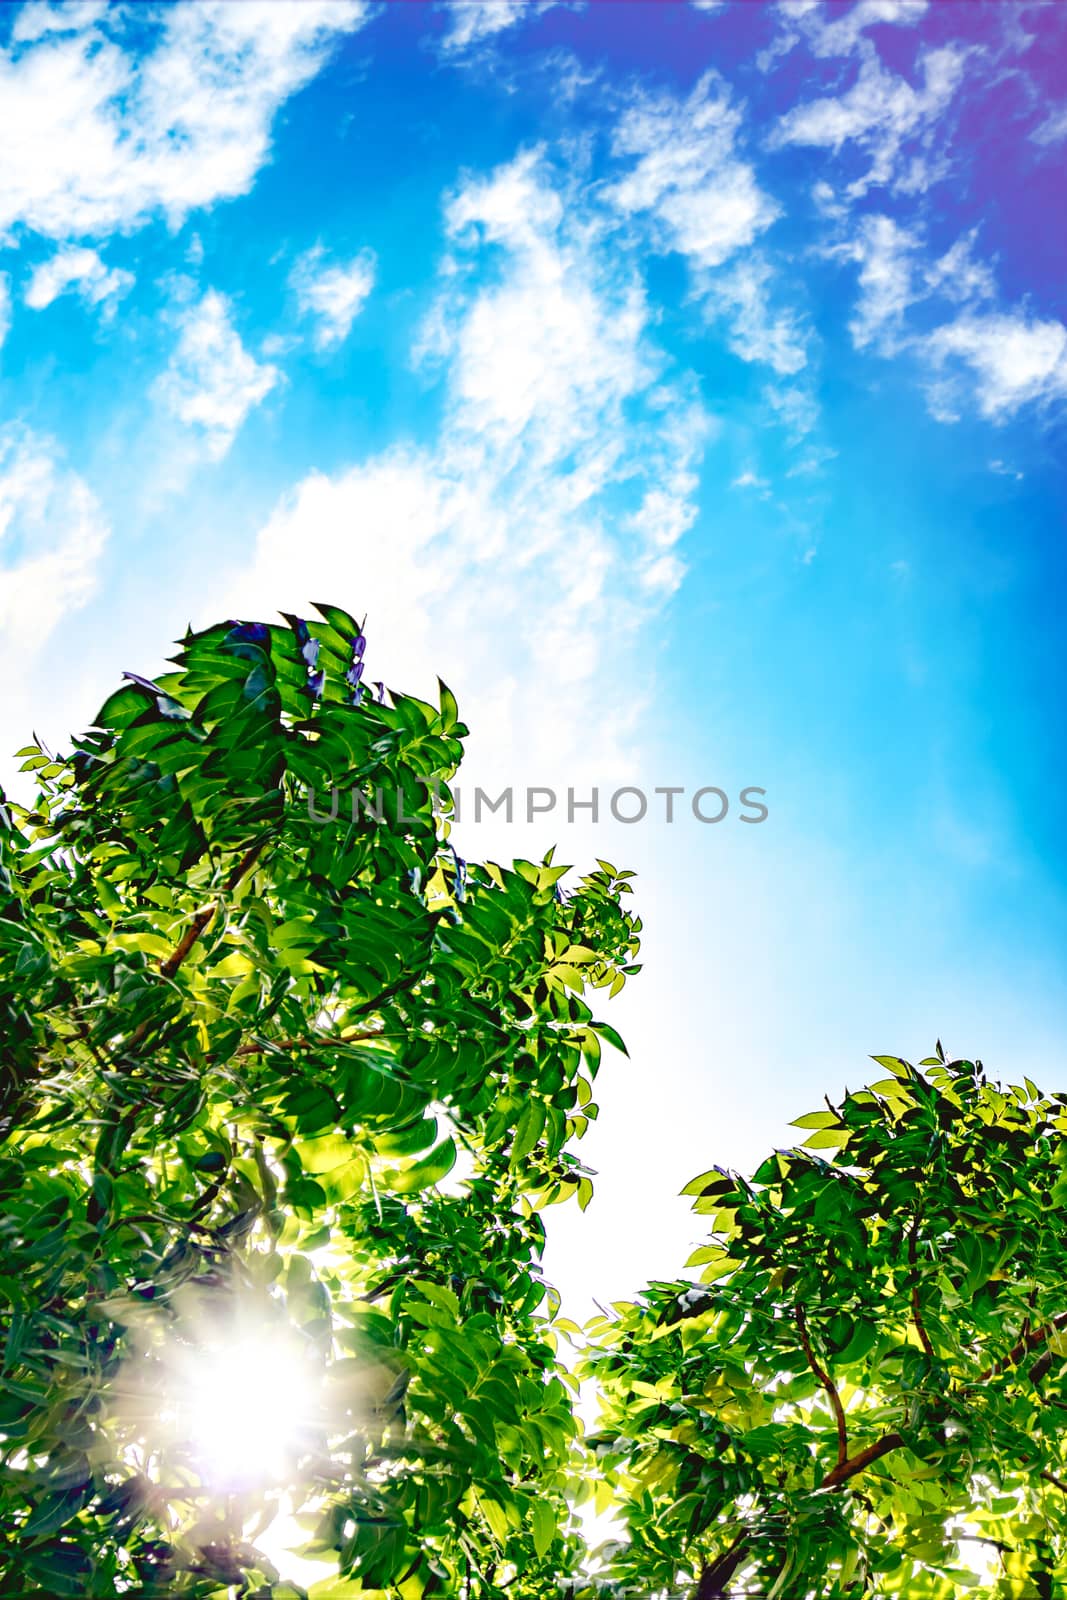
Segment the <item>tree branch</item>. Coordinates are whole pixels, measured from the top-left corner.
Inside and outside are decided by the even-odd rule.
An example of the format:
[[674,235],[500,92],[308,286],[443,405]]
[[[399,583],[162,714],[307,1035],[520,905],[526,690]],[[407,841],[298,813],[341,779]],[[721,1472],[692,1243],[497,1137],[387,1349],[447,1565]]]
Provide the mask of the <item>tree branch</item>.
[[819,1488],[835,1488],[846,1482],[882,1457],[904,1444],[904,1438],[898,1433],[894,1431],[884,1435],[876,1442],[860,1451],[854,1456],[841,1462],[824,1477]]
[[[217,912],[218,901],[197,913],[185,931],[171,955],[161,963],[160,971],[165,978],[173,978],[194,946]],[[225,892],[230,893],[237,887],[254,865],[266,843],[265,838],[249,849],[225,883]]]
[[1045,1342],[1056,1332],[1067,1326],[1067,1311],[1055,1315],[1050,1322],[1024,1334],[1008,1353],[1004,1359],[993,1364],[980,1374],[977,1382],[982,1383],[1015,1365],[1029,1352]]
[[273,1050],[284,1051],[310,1050],[323,1047],[337,1048],[356,1043],[396,1036],[387,1034],[382,1028],[332,1036],[324,1035],[317,1037],[273,1039],[263,1039],[244,1043],[233,1054],[239,1058],[266,1054]]
[[808,1364],[829,1398],[836,1422],[838,1446],[837,1467],[841,1466],[848,1458],[847,1428],[845,1414],[837,1388],[828,1374],[819,1364],[815,1356],[807,1330],[806,1315],[803,1306],[797,1306],[795,1317],[802,1345]]
[[[729,1600],[725,1587],[750,1552],[752,1530],[744,1530],[721,1556],[709,1566],[704,1567],[692,1600]],[[840,1487],[878,1460],[904,1444],[902,1436],[895,1431],[888,1433],[850,1458],[841,1459],[830,1472],[825,1475],[819,1485],[820,1489],[834,1489]],[[1056,1484],[1067,1492],[1067,1485]]]
[[746,1556],[749,1540],[749,1530],[742,1531],[727,1550],[709,1566],[703,1568],[693,1600],[726,1600],[725,1587]]

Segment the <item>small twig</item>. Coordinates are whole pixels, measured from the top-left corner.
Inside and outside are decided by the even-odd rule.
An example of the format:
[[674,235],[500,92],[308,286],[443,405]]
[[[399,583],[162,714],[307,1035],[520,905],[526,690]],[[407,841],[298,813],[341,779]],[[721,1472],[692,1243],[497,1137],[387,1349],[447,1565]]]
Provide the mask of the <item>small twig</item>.
[[1050,1322],[1024,1334],[1008,1353],[1004,1359],[993,1364],[980,1374],[977,1382],[982,1383],[1015,1365],[1031,1350],[1046,1342],[1053,1334],[1067,1326],[1067,1311],[1055,1315]]
[[268,1054],[271,1050],[284,1051],[307,1050],[324,1047],[336,1048],[350,1044],[389,1037],[383,1030],[366,1030],[347,1035],[311,1037],[300,1039],[265,1039],[243,1043],[233,1054],[239,1058]]
[[[218,910],[219,902],[216,901],[196,914],[170,956],[161,963],[160,970],[164,978],[173,978],[200,937],[209,925]],[[225,892],[230,893],[234,891],[256,862],[267,841],[263,840],[250,848],[225,883]]]
[[820,1366],[815,1356],[807,1330],[806,1315],[803,1306],[797,1306],[795,1316],[802,1346],[810,1368],[828,1396],[836,1421],[838,1445],[837,1467],[841,1466],[848,1458],[847,1427],[844,1409],[837,1389],[829,1374]]

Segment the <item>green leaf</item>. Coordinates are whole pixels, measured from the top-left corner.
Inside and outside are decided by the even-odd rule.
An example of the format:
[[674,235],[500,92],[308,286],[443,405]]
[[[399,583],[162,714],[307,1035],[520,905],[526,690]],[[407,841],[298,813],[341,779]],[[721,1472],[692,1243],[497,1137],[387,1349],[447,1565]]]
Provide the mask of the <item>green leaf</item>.
[[383,1175],[383,1181],[392,1189],[401,1194],[411,1193],[435,1185],[450,1172],[456,1161],[456,1144],[450,1136],[442,1141],[422,1160],[402,1169]]
[[545,1106],[538,1100],[528,1100],[520,1113],[512,1148],[512,1164],[517,1163],[534,1149],[544,1129],[545,1123]]
[[896,1079],[907,1080],[914,1077],[914,1072],[908,1063],[897,1057],[891,1056],[881,1056],[875,1055],[870,1058],[890,1072]]
[[588,1026],[623,1054],[628,1056],[628,1051],[621,1037],[615,1028],[608,1023],[593,1021]]
[[557,1527],[555,1514],[551,1505],[543,1500],[535,1501],[532,1513],[532,1526],[534,1545],[538,1557],[544,1558],[556,1537]]

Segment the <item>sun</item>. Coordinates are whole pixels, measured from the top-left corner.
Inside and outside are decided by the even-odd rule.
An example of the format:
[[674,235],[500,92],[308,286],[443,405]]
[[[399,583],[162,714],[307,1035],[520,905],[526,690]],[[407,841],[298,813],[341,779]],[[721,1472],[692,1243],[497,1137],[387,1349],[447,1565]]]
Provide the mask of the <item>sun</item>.
[[316,1410],[316,1384],[293,1339],[277,1335],[243,1331],[232,1339],[187,1351],[176,1365],[174,1390],[175,1432],[207,1483],[216,1489],[233,1491],[283,1484],[292,1474],[298,1458],[311,1442]]
[[326,1432],[325,1363],[311,1341],[285,1321],[268,1299],[249,1304],[207,1307],[186,1302],[179,1316],[162,1329],[157,1321],[127,1370],[126,1397],[135,1398],[144,1443],[162,1471],[164,1460],[194,1475],[205,1489],[217,1495],[286,1489],[300,1477],[301,1464],[323,1447]]

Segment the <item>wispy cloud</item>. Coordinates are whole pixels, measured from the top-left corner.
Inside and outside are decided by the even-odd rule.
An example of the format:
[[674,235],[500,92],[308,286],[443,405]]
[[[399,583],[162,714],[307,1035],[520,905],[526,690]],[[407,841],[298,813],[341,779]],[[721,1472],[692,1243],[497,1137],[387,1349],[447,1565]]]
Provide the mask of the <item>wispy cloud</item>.
[[711,279],[707,287],[708,306],[728,323],[728,343],[731,350],[743,360],[767,364],[779,375],[792,375],[804,368],[808,360],[808,339],[797,313],[790,309],[777,310],[772,307],[773,273],[770,264],[757,253],[751,252],[735,265]]
[[289,281],[295,292],[300,313],[315,320],[314,343],[319,350],[327,350],[343,342],[373,289],[376,273],[374,252],[366,249],[348,262],[329,262],[321,245],[305,253],[294,265]]
[[886,214],[863,217],[856,237],[843,251],[859,264],[859,296],[850,329],[854,344],[861,350],[873,345],[883,354],[891,354],[902,329],[906,313],[920,293],[915,284],[915,253],[919,246],[919,238]]
[[[330,477],[315,473],[295,486],[260,533],[253,570],[236,579],[226,604],[248,607],[285,592],[349,594],[373,615],[382,674],[402,683],[429,682],[442,625],[452,636],[453,687],[477,701],[481,770],[516,761],[556,772],[569,759],[579,772],[604,755],[625,763],[624,737],[639,704],[631,662],[644,624],[677,587],[684,569],[680,547],[696,516],[697,473],[711,424],[687,381],[666,375],[639,281],[615,242],[612,228],[543,153],[531,150],[489,175],[466,180],[445,204],[448,247],[437,301],[418,342],[420,368],[443,383],[443,420],[437,441],[420,449],[397,447]],[[591,718],[576,710],[596,683]]]
[[615,155],[636,161],[631,171],[607,189],[607,199],[626,215],[648,214],[654,225],[654,238],[660,249],[679,251],[698,269],[716,268],[756,239],[779,216],[779,204],[759,186],[753,167],[736,150],[742,117],[721,77],[711,72],[704,74],[686,100],[665,93],[638,92],[617,125],[613,141]]
[[[969,230],[940,255],[931,256],[921,226],[907,227],[887,215],[877,214],[861,218],[855,237],[830,248],[828,253],[857,263],[859,294],[849,327],[855,347],[888,357],[909,354],[918,361],[932,415],[948,423],[974,408],[992,421],[1001,421],[1029,403],[1047,404],[1067,397],[1067,331],[1058,320],[1037,318],[1026,308],[997,306],[998,290],[993,266],[976,254],[977,230]],[[921,324],[911,312],[922,302],[930,306]]]
[[232,322],[230,301],[216,290],[207,290],[200,299],[180,308],[174,319],[180,333],[167,369],[156,382],[156,397],[176,419],[193,430],[204,443],[208,456],[216,461],[225,455],[249,411],[261,402],[280,379],[276,366],[258,363],[244,346]]
[[34,682],[38,655],[63,618],[89,601],[96,587],[98,566],[110,532],[100,507],[82,478],[66,466],[57,445],[21,427],[9,426],[0,431],[0,672],[5,686],[0,715],[0,745],[4,759],[26,740],[27,697]]
[[446,54],[459,54],[486,42],[530,17],[539,15],[554,4],[557,0],[448,0],[447,7],[449,27],[442,41],[442,48]]
[[38,4],[24,5],[18,10],[12,27],[11,38],[15,45],[40,39],[51,34],[70,34],[89,27],[101,19],[107,9],[108,0],[65,0],[61,3],[49,3],[45,0]]
[[195,208],[246,192],[269,154],[271,124],[278,106],[315,74],[334,40],[364,23],[371,9],[360,0],[304,0],[298,5],[210,0],[168,7],[153,48],[140,55],[126,30],[147,25],[124,6],[25,7],[18,15],[8,50],[0,52],[0,237],[18,223],[60,240],[127,229],[160,212],[174,225]]
[[799,384],[768,384],[763,391],[764,398],[793,444],[800,444],[817,426],[819,419],[818,405],[810,389]]
[[131,289],[134,283],[134,275],[121,268],[107,268],[96,251],[87,247],[68,247],[36,266],[24,296],[25,304],[32,309],[44,309],[68,289],[76,288],[79,296],[87,306],[104,306],[106,313],[113,313],[117,301]]
[[887,72],[874,49],[865,49],[854,84],[842,94],[823,96],[800,103],[786,112],[770,135],[771,148],[792,145],[825,148],[836,154],[853,142],[870,158],[869,170],[849,184],[848,192],[854,199],[873,186],[890,185],[908,193],[925,189],[940,169],[921,145],[923,136],[937,124],[961,85],[968,49],[952,44],[919,53],[920,84],[915,88],[906,78]]
[[979,410],[986,417],[999,422],[1029,403],[1046,403],[1067,398],[1067,330],[1059,320],[1033,318],[1021,310],[963,317],[938,329],[925,341],[925,350],[940,375],[930,388],[931,403],[936,415],[953,421],[970,395],[970,385],[961,379],[961,369],[970,373]]
[[434,331],[434,354],[450,361],[449,383],[453,424],[472,446],[485,437],[506,452],[519,448],[545,465],[557,463],[597,434],[602,418],[651,378],[641,338],[648,314],[638,277],[626,275],[614,282],[592,270],[594,257],[567,242],[563,198],[547,181],[536,153],[529,153],[486,181],[469,182],[451,201],[446,218],[449,233],[469,261],[483,265],[478,244],[503,246],[508,267],[496,280],[483,278],[472,296],[472,280],[455,284],[456,293],[443,298]]
[[806,5],[781,8],[786,15],[799,24],[813,53],[818,56],[846,55],[853,52],[865,42],[868,30],[878,25],[915,26],[922,20],[929,8],[929,0],[858,0],[849,9],[839,6]]
[[1049,110],[1045,116],[1032,132],[1030,136],[1033,141],[1040,145],[1058,144],[1067,139],[1067,105],[1060,105]]

